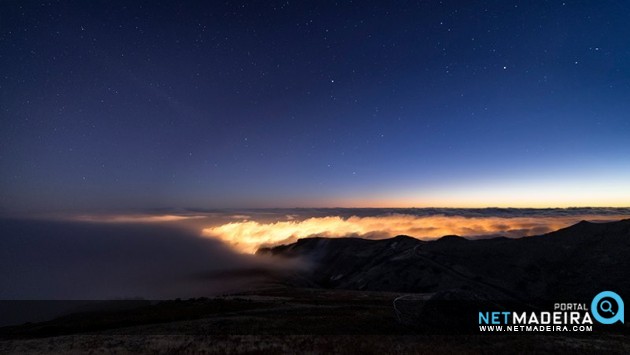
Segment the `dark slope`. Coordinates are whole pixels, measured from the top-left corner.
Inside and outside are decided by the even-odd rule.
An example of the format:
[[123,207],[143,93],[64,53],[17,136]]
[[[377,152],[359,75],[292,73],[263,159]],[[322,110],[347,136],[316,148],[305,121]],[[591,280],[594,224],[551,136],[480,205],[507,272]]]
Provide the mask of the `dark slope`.
[[587,300],[600,291],[607,289],[616,291],[622,295],[630,293],[630,219],[608,223],[590,223],[584,221],[570,227],[543,235],[518,239],[498,238],[478,240],[470,240],[455,236],[447,236],[437,240],[427,242],[404,236],[383,240],[367,240],[355,238],[307,238],[290,245],[261,249],[259,253],[305,258],[313,263],[311,270],[294,275],[286,282],[295,285],[327,288],[426,293],[454,289],[468,290],[493,298],[528,300]]

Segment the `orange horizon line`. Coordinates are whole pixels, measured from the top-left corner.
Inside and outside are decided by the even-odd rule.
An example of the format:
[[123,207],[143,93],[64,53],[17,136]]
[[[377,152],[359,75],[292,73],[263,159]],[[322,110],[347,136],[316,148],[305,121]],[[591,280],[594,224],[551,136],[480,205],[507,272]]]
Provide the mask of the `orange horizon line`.
[[272,207],[235,207],[215,208],[218,209],[287,209],[309,209],[313,208],[330,209],[370,209],[387,208],[396,209],[400,208],[423,209],[437,208],[450,209],[476,209],[499,208],[526,209],[524,208],[537,209],[561,209],[584,208],[630,208],[630,205],[571,205],[561,206],[555,205],[533,206],[522,206],[508,205],[504,206],[500,205],[458,206],[438,206],[434,205],[422,206],[408,206],[392,205],[376,206],[372,205],[366,206],[302,206],[282,207],[278,206]]

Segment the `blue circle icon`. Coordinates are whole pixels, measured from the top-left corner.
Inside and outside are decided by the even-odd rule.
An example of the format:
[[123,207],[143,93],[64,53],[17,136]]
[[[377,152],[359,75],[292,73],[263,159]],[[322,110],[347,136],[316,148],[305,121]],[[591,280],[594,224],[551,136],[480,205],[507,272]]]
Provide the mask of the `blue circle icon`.
[[[610,291],[603,291],[594,297],[591,304],[591,311],[595,320],[603,324],[612,324],[618,321],[624,324],[624,304],[622,299],[617,293]],[[613,307],[611,301],[614,301],[617,305],[617,312],[613,311]],[[606,298],[606,300],[602,299]]]

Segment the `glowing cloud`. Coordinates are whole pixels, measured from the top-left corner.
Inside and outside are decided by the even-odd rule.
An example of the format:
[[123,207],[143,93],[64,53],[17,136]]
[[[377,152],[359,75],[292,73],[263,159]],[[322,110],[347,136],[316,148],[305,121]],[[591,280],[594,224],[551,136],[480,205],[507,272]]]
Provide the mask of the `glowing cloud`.
[[181,221],[185,220],[205,218],[204,216],[195,216],[173,215],[83,215],[70,218],[71,220],[89,222],[112,223],[148,223],[171,222]]
[[313,236],[338,237],[357,236],[372,239],[381,239],[403,234],[423,239],[433,239],[452,234],[471,237],[476,236],[502,235],[509,237],[517,237],[541,234],[569,226],[582,220],[599,221],[609,221],[623,219],[629,216],[593,215],[585,215],[538,217],[492,217],[434,216],[421,216],[395,214],[383,216],[342,218],[338,216],[315,217],[297,221],[293,220],[264,223],[246,220],[203,229],[203,236],[218,238],[242,252],[252,253],[262,246],[270,246],[294,242],[299,238]]

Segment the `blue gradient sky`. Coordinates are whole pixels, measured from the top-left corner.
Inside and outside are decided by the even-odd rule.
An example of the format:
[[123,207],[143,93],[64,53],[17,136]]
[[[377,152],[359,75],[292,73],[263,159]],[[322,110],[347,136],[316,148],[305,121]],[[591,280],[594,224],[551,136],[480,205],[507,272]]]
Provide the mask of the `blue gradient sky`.
[[112,209],[333,206],[440,206],[465,207],[630,206],[630,3],[615,1],[488,1],[480,2],[456,1],[385,4],[381,2],[334,3],[264,2],[257,3],[95,2],[1,2],[0,6],[0,212]]

